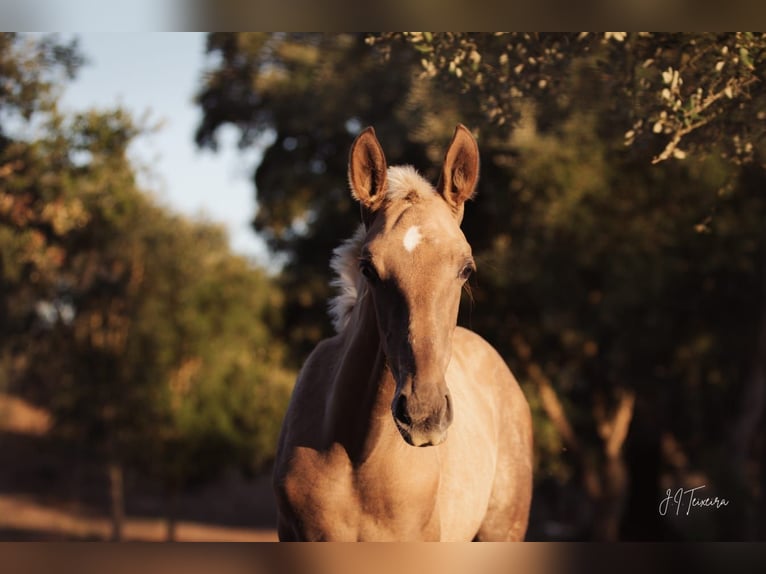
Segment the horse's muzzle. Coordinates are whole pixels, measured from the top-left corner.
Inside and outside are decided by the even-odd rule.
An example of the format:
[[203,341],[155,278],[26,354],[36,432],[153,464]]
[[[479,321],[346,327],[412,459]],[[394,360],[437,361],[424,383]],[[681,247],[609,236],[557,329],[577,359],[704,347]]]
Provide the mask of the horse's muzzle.
[[425,405],[421,402],[414,401],[403,394],[397,394],[392,404],[392,413],[397,428],[404,439],[408,444],[419,447],[428,446],[435,446],[442,443],[446,438],[448,429],[452,422],[453,416],[452,405],[449,391],[437,405]]

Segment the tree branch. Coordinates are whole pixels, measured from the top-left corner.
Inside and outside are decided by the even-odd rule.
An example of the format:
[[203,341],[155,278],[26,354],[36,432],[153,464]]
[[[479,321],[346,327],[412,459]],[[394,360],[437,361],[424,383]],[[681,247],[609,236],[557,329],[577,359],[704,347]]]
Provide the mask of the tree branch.
[[625,390],[620,393],[618,404],[611,421],[611,432],[605,444],[605,452],[607,457],[616,459],[619,455],[626,439],[633,416],[635,400],[635,392],[631,390]]
[[543,408],[566,445],[577,454],[581,453],[581,446],[567,417],[563,407],[550,381],[538,364],[531,360],[531,350],[529,346],[520,335],[514,335],[512,342],[517,354],[525,361],[528,376],[538,389]]

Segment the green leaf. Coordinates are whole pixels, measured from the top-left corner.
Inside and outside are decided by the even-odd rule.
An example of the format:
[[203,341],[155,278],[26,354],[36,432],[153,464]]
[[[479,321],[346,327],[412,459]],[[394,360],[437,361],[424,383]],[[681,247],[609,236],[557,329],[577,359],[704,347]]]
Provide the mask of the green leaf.
[[750,57],[749,52],[745,47],[741,47],[739,51],[740,60],[748,69],[753,70],[754,66]]

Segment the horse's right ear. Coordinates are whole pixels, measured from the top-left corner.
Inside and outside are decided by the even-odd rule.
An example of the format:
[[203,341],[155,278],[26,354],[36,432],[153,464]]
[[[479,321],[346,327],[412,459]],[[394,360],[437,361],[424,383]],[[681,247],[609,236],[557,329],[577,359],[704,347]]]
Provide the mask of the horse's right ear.
[[477,143],[470,131],[460,123],[456,128],[452,141],[446,154],[441,176],[436,188],[445,200],[452,208],[458,220],[462,220],[464,202],[472,197],[479,175],[479,153]]
[[387,166],[384,154],[372,127],[368,127],[357,136],[351,147],[349,162],[348,174],[352,195],[363,206],[363,218],[378,209],[382,203],[385,193]]

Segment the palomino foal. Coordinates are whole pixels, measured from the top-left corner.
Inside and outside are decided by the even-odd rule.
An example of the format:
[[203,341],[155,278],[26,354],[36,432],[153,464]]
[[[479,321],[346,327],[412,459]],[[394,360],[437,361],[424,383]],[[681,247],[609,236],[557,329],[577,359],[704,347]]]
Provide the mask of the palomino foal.
[[479,336],[456,325],[461,288],[475,267],[470,247],[460,229],[464,202],[474,193],[479,165],[477,144],[466,127],[458,126],[445,158],[441,178],[435,189],[409,166],[387,168],[385,157],[372,128],[367,128],[356,138],[350,153],[349,174],[352,196],[361,203],[363,224],[354,236],[337,250],[332,263],[341,292],[330,307],[339,334],[320,343],[305,362],[296,384],[280,436],[274,474],[274,485],[279,511],[278,529],[280,540],[521,540],[526,533],[532,482],[532,429],[528,405],[514,377],[496,351]]

